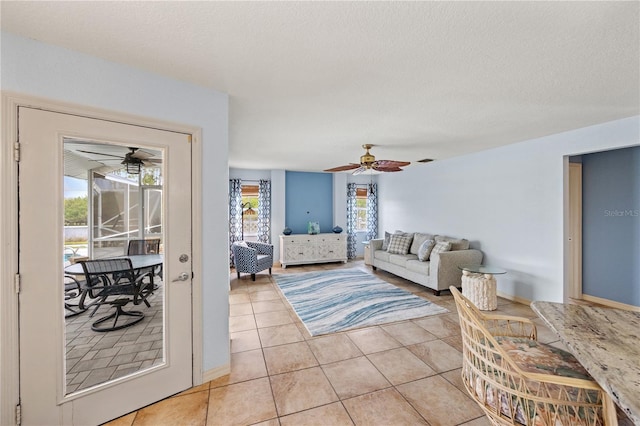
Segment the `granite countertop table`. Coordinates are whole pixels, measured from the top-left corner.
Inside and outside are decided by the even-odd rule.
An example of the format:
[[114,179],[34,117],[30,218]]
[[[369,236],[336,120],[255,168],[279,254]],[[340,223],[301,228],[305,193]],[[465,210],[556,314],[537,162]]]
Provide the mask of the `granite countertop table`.
[[636,425],[640,425],[640,313],[618,309],[602,308],[581,305],[536,301],[530,304],[534,312],[556,333],[571,352],[605,391],[609,393],[618,406],[623,410]]

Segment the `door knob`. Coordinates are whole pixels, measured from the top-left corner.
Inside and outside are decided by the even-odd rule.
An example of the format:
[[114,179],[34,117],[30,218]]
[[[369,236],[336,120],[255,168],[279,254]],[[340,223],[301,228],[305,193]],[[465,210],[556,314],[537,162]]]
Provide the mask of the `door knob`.
[[187,281],[189,278],[189,274],[186,272],[184,272],[180,274],[176,279],[172,280],[172,282],[183,281]]

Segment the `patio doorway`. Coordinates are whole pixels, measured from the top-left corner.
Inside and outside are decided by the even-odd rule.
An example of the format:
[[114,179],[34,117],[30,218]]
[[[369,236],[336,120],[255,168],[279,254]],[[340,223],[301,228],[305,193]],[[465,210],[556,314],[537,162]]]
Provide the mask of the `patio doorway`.
[[[192,386],[191,213],[191,141],[189,135],[25,107],[20,107],[18,120],[21,154],[19,167],[20,239],[19,269],[21,278],[20,306],[20,392],[23,424],[99,424]],[[78,311],[77,298],[65,299],[65,269],[69,272],[63,236],[65,177],[86,178],[88,229],[87,251],[78,260],[127,256],[126,241],[133,239],[159,239],[159,251],[152,255],[163,257],[148,299],[149,304],[126,304],[122,309],[142,311],[143,319],[133,325],[108,331],[93,330],[96,320],[114,310],[118,303],[97,303],[95,316],[92,308],[70,316],[66,303]],[[144,155],[136,154],[146,166],[125,170],[127,153],[145,151]],[[107,279],[119,280],[114,272]]]

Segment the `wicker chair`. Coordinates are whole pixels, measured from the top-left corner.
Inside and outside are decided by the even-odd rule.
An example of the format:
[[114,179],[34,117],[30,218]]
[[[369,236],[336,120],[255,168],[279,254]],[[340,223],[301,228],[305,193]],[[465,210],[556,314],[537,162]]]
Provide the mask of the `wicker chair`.
[[496,425],[556,426],[579,425],[617,425],[616,410],[611,399],[588,374],[572,355],[554,347],[537,342],[536,326],[530,319],[481,312],[454,287],[449,287],[454,296],[458,312],[463,342],[463,356],[462,379],[469,394],[483,410],[491,422]]

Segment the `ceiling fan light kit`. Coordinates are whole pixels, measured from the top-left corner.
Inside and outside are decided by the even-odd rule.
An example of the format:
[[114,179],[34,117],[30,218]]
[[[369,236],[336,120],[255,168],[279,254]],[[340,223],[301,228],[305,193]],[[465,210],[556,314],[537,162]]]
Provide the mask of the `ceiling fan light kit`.
[[138,148],[129,147],[130,152],[126,154],[121,164],[125,166],[127,173],[134,175],[140,174],[142,165],[144,164],[143,160],[135,156]]
[[127,161],[126,157],[125,160],[123,160],[121,164],[125,165],[126,172],[133,175],[140,174],[143,161],[139,159],[135,158],[131,158],[131,159]]
[[381,172],[395,172],[404,170],[400,167],[404,167],[410,164],[410,162],[391,160],[376,160],[374,156],[368,151],[374,146],[371,144],[365,144],[361,146],[366,150],[365,154],[360,157],[360,164],[353,163],[346,165],[324,170],[326,172],[338,172],[352,170],[354,175],[362,173],[368,170],[375,170]]

